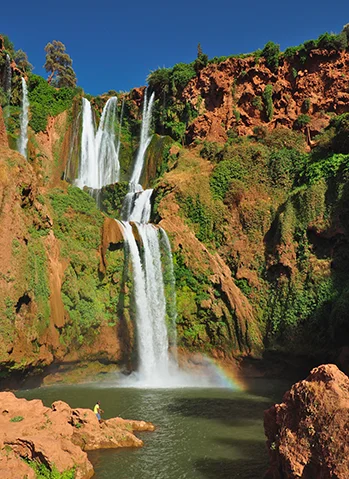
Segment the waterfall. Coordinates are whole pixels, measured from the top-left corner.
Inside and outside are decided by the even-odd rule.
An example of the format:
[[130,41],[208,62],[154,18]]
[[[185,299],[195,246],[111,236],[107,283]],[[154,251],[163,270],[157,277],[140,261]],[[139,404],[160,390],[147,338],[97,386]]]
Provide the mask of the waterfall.
[[118,222],[122,230],[124,236],[126,249],[130,255],[133,273],[134,293],[136,312],[138,349],[139,361],[139,373],[146,378],[148,378],[154,366],[155,360],[155,355],[153,337],[153,331],[149,316],[145,279],[144,271],[142,267],[139,251],[133,233],[131,225],[127,222],[124,223]]
[[[136,193],[136,195],[132,194],[132,200],[134,200],[131,206],[130,211],[131,211],[129,215],[128,220],[140,223],[148,223],[150,219],[151,211],[151,203],[150,199],[154,189],[147,189],[147,190]],[[130,193],[127,194],[130,195]]]
[[96,135],[93,114],[90,102],[85,98],[82,99],[82,126],[81,149],[81,158],[78,177],[75,183],[81,188],[87,186],[93,190],[100,190],[103,186],[117,182],[119,179],[120,166],[118,156],[120,148],[116,148],[115,143],[115,133],[116,115],[117,97],[110,97],[106,103],[103,109],[101,118]]
[[77,186],[82,188],[86,185],[92,188],[97,188],[97,182],[99,177],[98,172],[98,162],[95,153],[95,132],[92,110],[90,102],[86,98],[82,98],[82,126],[81,149],[81,157],[78,177],[76,181]]
[[28,137],[27,133],[28,125],[28,116],[29,104],[27,86],[25,79],[22,76],[22,109],[20,117],[20,136],[18,140],[18,150],[26,159],[27,155],[27,149]]
[[167,312],[170,322],[168,330],[169,340],[170,344],[172,347],[172,354],[177,361],[177,336],[176,323],[177,315],[176,292],[176,288],[172,254],[170,241],[164,229],[160,227],[160,243],[163,247],[164,253],[164,257],[163,261],[164,267],[164,273],[166,276],[166,285],[168,302],[167,305]]
[[123,220],[130,221],[148,222],[150,217],[150,200],[151,192],[142,197],[141,203],[144,201],[149,199],[149,205],[146,205],[147,210],[144,214],[149,216],[146,220],[137,219],[137,218],[142,218],[142,215],[139,217],[139,210],[134,215],[133,210],[136,205],[139,207],[141,206],[139,201],[140,197],[143,193],[143,188],[139,183],[144,164],[145,154],[152,137],[149,133],[151,124],[152,112],[155,96],[153,92],[148,103],[147,98],[147,89],[144,96],[143,113],[140,138],[140,142],[129,185],[129,191],[126,196],[123,203],[121,215]]
[[151,123],[152,112],[155,96],[153,92],[150,98],[148,103],[147,98],[147,91],[146,89],[144,99],[142,124],[141,129],[140,142],[133,170],[130,181],[130,183],[137,184],[139,183],[143,168],[145,155],[148,146],[149,146],[152,136],[149,134]]
[[116,119],[117,97],[110,97],[104,107],[95,140],[96,156],[98,158],[99,174],[99,188],[100,188],[108,184],[116,183],[119,179],[119,173],[120,167],[117,152],[115,145],[115,127]]
[[138,373],[143,383],[154,385],[159,385],[168,379],[170,362],[168,351],[168,337],[165,319],[166,305],[159,239],[159,230],[151,224],[137,224],[137,229],[143,245],[143,255],[140,254],[130,223],[126,222],[119,222],[123,233],[127,250],[130,255],[133,274],[135,304],[136,308],[136,318],[139,364]]
[[122,124],[124,112],[124,107],[125,101],[123,97],[121,111],[120,115],[119,130],[117,144],[116,154],[118,159],[119,159],[119,154],[120,152],[121,142]]

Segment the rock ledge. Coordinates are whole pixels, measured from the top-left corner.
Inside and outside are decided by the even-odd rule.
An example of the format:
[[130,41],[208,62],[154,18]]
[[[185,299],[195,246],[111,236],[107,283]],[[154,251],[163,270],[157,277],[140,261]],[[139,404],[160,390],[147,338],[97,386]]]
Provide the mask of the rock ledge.
[[86,451],[102,448],[135,447],[141,447],[144,443],[134,435],[132,431],[151,431],[155,429],[151,423],[114,418],[106,420],[100,425],[92,410],[86,409],[72,409],[67,403],[60,401],[54,402],[51,408],[45,407],[41,400],[33,400],[19,399],[12,393],[4,392],[0,394],[0,463],[1,479],[35,479],[35,472],[21,459],[35,460],[46,465],[51,470],[54,466],[61,472],[76,467],[76,479],[90,479],[94,473],[93,467],[88,459]]

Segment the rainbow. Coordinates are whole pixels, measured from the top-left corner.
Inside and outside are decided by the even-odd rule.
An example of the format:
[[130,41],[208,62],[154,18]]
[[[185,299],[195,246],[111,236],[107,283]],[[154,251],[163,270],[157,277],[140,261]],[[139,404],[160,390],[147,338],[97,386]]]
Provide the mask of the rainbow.
[[220,380],[221,387],[224,387],[236,391],[247,391],[247,386],[243,380],[238,374],[237,370],[229,367],[218,360],[208,356],[203,355],[203,359],[209,364],[210,364],[214,371],[218,376]]

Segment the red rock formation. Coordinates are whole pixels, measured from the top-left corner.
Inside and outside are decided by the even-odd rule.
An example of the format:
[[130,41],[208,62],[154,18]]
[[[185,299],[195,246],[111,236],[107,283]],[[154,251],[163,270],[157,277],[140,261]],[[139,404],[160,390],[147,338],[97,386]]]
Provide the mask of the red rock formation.
[[[262,58],[255,62],[254,57],[242,58],[230,58],[218,64],[210,64],[200,71],[199,75],[190,81],[183,92],[181,101],[189,102],[200,114],[190,125],[187,131],[187,140],[189,144],[198,138],[223,143],[226,139],[226,132],[230,129],[234,129],[241,135],[252,134],[254,126],[266,125],[270,130],[280,125],[292,129],[299,115],[306,113],[312,119],[308,126],[311,138],[328,124],[330,117],[327,112],[339,114],[349,111],[348,92],[349,52],[330,52],[322,50],[313,50],[303,66],[297,58],[291,61],[283,60],[276,74],[270,71]],[[272,120],[268,121],[264,112],[262,95],[267,84],[273,85],[273,94],[274,114]]]
[[10,392],[0,393],[0,467],[2,479],[17,479],[21,477],[35,478],[34,471],[21,459],[36,460],[44,464],[51,469],[54,465],[59,472],[76,467],[76,479],[90,479],[93,475],[94,471],[85,451],[102,448],[141,447],[144,443],[132,434],[131,430],[146,431],[154,431],[154,425],[141,421],[129,421],[119,418],[114,418],[104,421],[100,425],[92,410],[86,409],[71,409],[68,404],[58,401],[52,404],[52,408],[45,407],[40,400],[29,401],[17,398]]
[[264,413],[264,424],[270,459],[270,467],[264,479],[321,479],[349,479],[349,378],[334,365],[321,365],[312,370],[309,376],[304,380],[297,383],[284,395],[283,402],[275,405]]

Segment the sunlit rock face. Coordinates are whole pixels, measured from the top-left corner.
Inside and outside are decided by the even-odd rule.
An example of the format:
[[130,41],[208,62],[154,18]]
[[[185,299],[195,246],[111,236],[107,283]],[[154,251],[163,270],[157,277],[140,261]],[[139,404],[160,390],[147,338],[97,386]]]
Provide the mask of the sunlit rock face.
[[275,405],[265,412],[264,423],[270,460],[270,467],[264,479],[301,479],[330,478],[345,479],[349,477],[349,464],[348,460],[349,448],[348,414],[349,402],[349,378],[334,365],[328,364],[314,368],[306,379],[297,383],[284,395],[283,402]]

